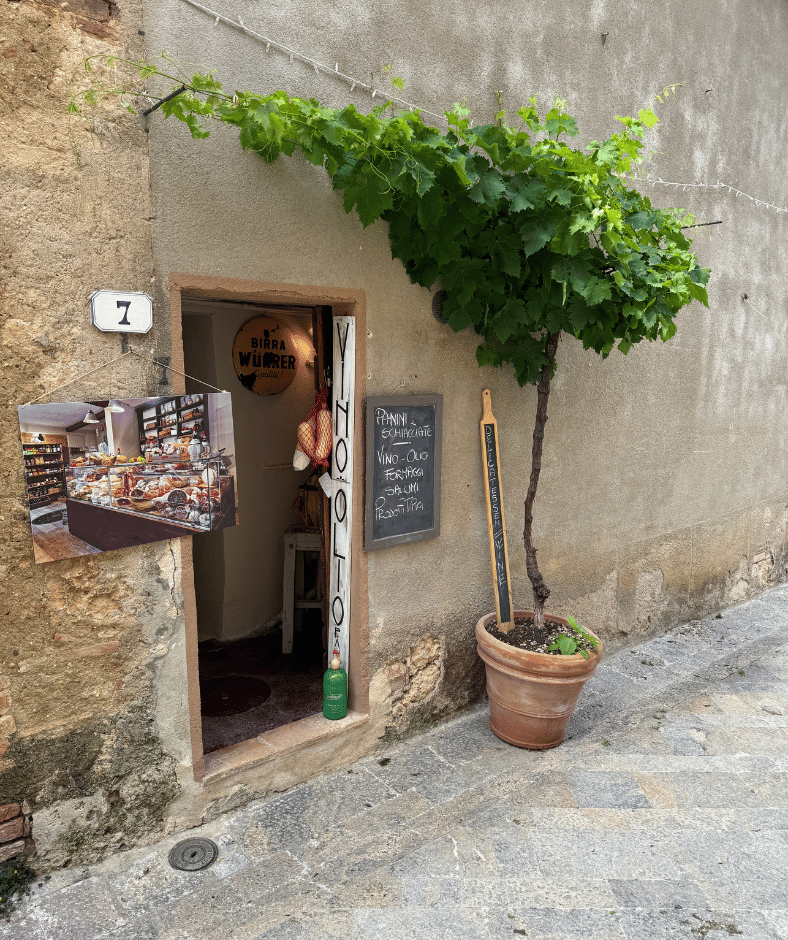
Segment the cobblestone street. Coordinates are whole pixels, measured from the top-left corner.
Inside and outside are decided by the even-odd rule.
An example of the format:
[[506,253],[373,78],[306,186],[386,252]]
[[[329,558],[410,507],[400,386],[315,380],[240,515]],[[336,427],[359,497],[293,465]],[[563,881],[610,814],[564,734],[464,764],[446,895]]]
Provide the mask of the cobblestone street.
[[[632,650],[606,659],[584,690],[565,743],[556,750],[535,754],[507,746],[490,733],[486,704],[443,726],[290,791],[223,816],[197,830],[115,856],[91,868],[61,872],[23,901],[9,922],[0,923],[2,940],[297,940],[301,938],[483,940],[522,936],[538,940],[644,940],[736,935],[745,940],[786,940],[788,925],[788,590],[782,586],[713,618],[693,622]],[[207,837],[219,844],[220,858],[206,871],[185,874],[168,866],[169,849],[186,835]]]

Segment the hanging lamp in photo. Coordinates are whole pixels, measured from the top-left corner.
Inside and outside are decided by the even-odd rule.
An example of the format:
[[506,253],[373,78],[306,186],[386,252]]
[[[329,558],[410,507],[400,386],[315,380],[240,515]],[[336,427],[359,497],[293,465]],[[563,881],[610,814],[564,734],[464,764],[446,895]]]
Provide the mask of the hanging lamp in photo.
[[82,420],[84,424],[85,423],[94,424],[99,424],[99,419],[90,411],[88,411]]
[[109,402],[105,410],[114,413],[123,413],[125,410],[118,400],[112,398]]

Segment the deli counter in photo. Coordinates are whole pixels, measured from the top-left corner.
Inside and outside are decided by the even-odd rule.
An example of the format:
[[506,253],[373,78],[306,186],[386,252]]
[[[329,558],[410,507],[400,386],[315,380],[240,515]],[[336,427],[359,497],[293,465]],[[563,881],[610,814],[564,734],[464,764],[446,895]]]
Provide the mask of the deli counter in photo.
[[87,460],[84,466],[71,465],[67,470],[67,503],[69,526],[71,533],[102,550],[109,550],[135,542],[157,541],[155,533],[160,529],[159,538],[169,538],[199,532],[209,532],[235,523],[235,502],[233,481],[219,456],[193,461],[161,460],[156,463],[104,463],[105,458],[97,454],[98,462]]

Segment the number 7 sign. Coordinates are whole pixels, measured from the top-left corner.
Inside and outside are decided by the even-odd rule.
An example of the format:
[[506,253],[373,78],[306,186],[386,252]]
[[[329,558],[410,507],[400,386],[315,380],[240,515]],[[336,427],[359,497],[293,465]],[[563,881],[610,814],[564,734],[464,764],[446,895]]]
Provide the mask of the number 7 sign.
[[101,332],[146,333],[153,327],[153,302],[147,294],[140,292],[123,292],[108,290],[101,290],[93,293],[90,298],[91,322]]

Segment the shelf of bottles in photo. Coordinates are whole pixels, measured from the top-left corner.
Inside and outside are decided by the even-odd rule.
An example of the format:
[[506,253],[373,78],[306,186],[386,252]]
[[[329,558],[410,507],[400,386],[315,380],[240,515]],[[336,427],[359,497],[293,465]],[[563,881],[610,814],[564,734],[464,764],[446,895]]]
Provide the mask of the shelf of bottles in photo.
[[58,445],[40,445],[28,444],[24,446],[23,454],[26,468],[34,466],[44,466],[53,465],[62,466],[62,448]]
[[31,507],[65,496],[66,490],[64,473],[63,452],[61,445],[29,443],[23,445],[23,453],[28,501]]
[[195,434],[201,438],[205,433],[204,399],[202,395],[185,395],[163,401],[151,408],[145,408],[141,413],[140,443],[147,448],[155,448],[167,445],[186,444],[185,438],[191,439]]
[[59,457],[62,456],[62,445],[56,444],[34,443],[27,443],[23,445],[23,452],[24,456],[33,456],[41,454],[53,454]]

